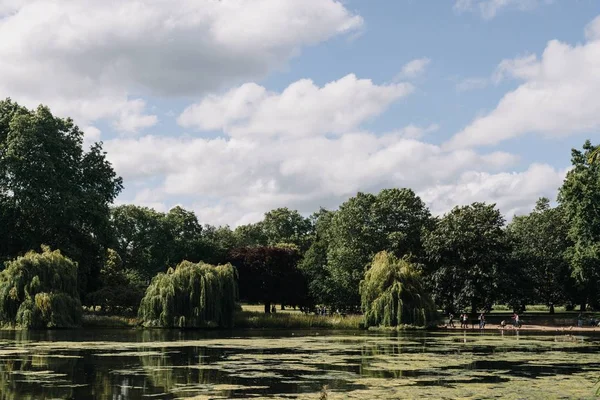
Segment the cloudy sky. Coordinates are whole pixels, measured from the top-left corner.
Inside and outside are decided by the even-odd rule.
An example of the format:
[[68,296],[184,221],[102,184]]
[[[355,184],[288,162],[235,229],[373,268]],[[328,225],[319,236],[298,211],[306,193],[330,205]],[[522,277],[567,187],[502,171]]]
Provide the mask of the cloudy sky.
[[507,216],[528,212],[539,196],[554,198],[570,162],[570,147],[580,147],[586,138],[600,142],[600,2],[596,0],[37,0],[0,0],[0,95],[32,107],[44,102],[60,116],[71,116],[86,131],[86,143],[101,140],[126,188],[117,201],[167,210],[177,204],[196,211],[202,223],[238,225],[259,220],[264,212],[283,205],[307,214],[321,207],[334,208],[358,191],[376,192],[385,187],[411,187],[428,203],[434,213],[443,213],[455,205],[479,201],[495,202]]

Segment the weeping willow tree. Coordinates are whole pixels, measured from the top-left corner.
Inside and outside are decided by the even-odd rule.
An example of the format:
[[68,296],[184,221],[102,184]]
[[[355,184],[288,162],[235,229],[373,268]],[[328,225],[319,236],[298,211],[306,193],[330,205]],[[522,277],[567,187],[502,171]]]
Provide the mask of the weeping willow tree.
[[232,327],[237,295],[237,270],[230,264],[215,266],[203,263],[195,263],[184,261],[174,269],[170,268],[166,273],[161,273],[154,277],[144,296],[139,307],[138,314],[144,326],[149,327],[171,327],[188,328],[211,327]]
[[58,328],[75,327],[80,325],[82,309],[77,288],[77,264],[63,255],[57,250],[51,251],[49,247],[42,246],[42,253],[31,252],[6,263],[6,267],[0,274],[0,320],[3,325],[24,328]]
[[370,268],[365,274],[365,278],[360,283],[360,290],[362,307],[366,327],[373,326],[397,326],[403,324],[407,324],[419,326],[425,326],[434,321],[436,308],[430,296],[425,289],[420,274],[411,263],[404,259],[399,259],[392,254],[385,252],[379,252],[374,258]]

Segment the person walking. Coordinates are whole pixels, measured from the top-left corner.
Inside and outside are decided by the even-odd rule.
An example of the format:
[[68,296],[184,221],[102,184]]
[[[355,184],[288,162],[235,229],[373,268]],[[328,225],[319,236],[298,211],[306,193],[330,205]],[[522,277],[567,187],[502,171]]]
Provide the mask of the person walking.
[[514,326],[517,328],[520,328],[520,322],[519,315],[516,313],[514,313],[513,318],[514,322]]
[[448,326],[452,328],[455,328],[454,321],[453,322],[454,318],[453,312],[452,314],[450,311],[449,315],[449,319]]
[[479,327],[480,329],[484,329],[485,327],[485,314],[482,312],[479,317]]

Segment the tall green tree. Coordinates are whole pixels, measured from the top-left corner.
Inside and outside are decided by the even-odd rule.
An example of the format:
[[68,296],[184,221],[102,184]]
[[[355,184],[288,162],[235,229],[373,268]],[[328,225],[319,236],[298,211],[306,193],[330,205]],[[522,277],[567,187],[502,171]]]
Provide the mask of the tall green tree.
[[236,243],[236,247],[261,246],[266,246],[269,242],[267,237],[263,229],[262,222],[257,222],[259,223],[240,225],[234,230],[234,234]]
[[330,241],[330,227],[335,212],[321,208],[319,211],[310,216],[310,219],[312,227],[311,244],[299,264],[300,269],[306,277],[308,281],[309,292],[313,303],[318,304],[331,304],[335,297],[335,287],[331,284],[329,274],[327,268],[327,253]]
[[593,146],[589,140],[583,144],[583,150],[572,149],[571,163],[573,167],[567,174],[563,184],[559,191],[558,200],[565,210],[569,223],[569,236],[573,244],[566,253],[579,289],[581,309],[585,310],[588,303],[600,307],[600,163],[594,158],[600,146]]
[[83,133],[71,120],[54,117],[47,107],[41,106],[34,110],[29,110],[8,99],[0,102],[0,222],[2,237],[0,241],[0,258],[9,259],[45,244],[59,249],[67,256],[78,262],[79,285],[82,292],[94,287],[110,237],[109,206],[122,189],[122,182],[106,159],[100,143],[93,144],[87,152],[83,148]]
[[450,311],[458,311],[471,307],[472,312],[481,309],[489,309],[496,299],[506,263],[509,249],[503,228],[504,218],[494,204],[475,203],[466,206],[456,207],[438,221],[436,226],[427,236],[424,244],[429,259],[427,267],[435,300],[438,306]]
[[121,258],[117,252],[112,249],[108,249],[103,267],[100,272],[100,289],[88,293],[86,297],[86,303],[93,307],[100,306],[102,312],[107,313],[120,313],[131,314],[137,312],[141,300],[144,294],[147,284],[138,271],[124,268]]
[[[111,222],[116,243],[114,248],[119,254],[125,268],[137,271],[146,279],[150,279],[159,272],[163,272],[171,265],[169,256],[173,245],[173,235],[166,222],[164,214],[149,208],[133,205],[122,205],[113,208],[111,212]],[[177,260],[173,265],[182,260]]]
[[529,215],[515,216],[507,228],[507,234],[512,248],[510,278],[506,281],[510,284],[503,290],[503,294],[511,296],[505,300],[515,307],[524,303],[553,305],[563,303],[568,300],[571,294],[569,289],[572,287],[570,266],[563,255],[572,244],[568,237],[568,222],[562,207],[551,208],[549,199],[540,197],[534,209]]
[[423,201],[411,189],[384,189],[377,195],[361,193],[342,204],[333,217],[330,229],[330,239],[327,256],[328,260],[327,269],[335,297],[331,304],[338,307],[351,306],[356,307],[360,306],[359,283],[375,254],[385,250],[399,257],[409,255],[418,258],[422,255],[422,233],[431,223],[430,213]]
[[283,305],[303,306],[307,299],[306,281],[297,266],[300,256],[298,250],[290,246],[283,247],[263,246],[254,246],[235,249],[231,251],[228,261],[237,268],[239,275],[239,291],[240,299],[252,303],[263,303],[265,313],[270,313],[272,303],[279,303]]
[[169,233],[169,238],[171,242],[169,246],[169,263],[174,266],[184,260],[192,262],[198,262],[204,259],[206,255],[202,244],[203,229],[194,212],[186,210],[179,206],[175,206],[164,217],[164,222]]
[[202,260],[209,263],[217,265],[225,263],[231,249],[239,247],[235,233],[231,230],[229,226],[222,226],[216,227],[208,224],[203,226],[201,239],[202,245]]
[[302,253],[310,246],[310,237],[312,228],[310,220],[302,216],[298,211],[285,208],[279,208],[267,212],[261,224],[262,229],[268,245],[274,246],[281,243],[290,243],[296,245]]

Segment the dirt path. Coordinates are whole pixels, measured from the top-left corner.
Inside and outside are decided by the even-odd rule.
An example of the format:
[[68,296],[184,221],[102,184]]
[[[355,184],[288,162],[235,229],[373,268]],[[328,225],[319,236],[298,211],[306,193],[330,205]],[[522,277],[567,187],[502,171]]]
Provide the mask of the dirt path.
[[[504,329],[504,331],[511,331],[515,330],[526,331],[553,332],[563,332],[567,333],[572,332],[578,332],[582,333],[589,332],[600,332],[600,327],[594,327],[588,326],[584,327],[570,326],[555,326],[533,325],[525,325],[520,328],[516,328],[511,325],[507,325]],[[502,330],[502,326],[495,324],[486,324],[485,330]],[[454,328],[448,327],[444,325],[440,326],[441,329],[454,330],[460,331],[461,329],[459,324]],[[470,327],[466,330],[480,330],[476,324],[474,329]]]

